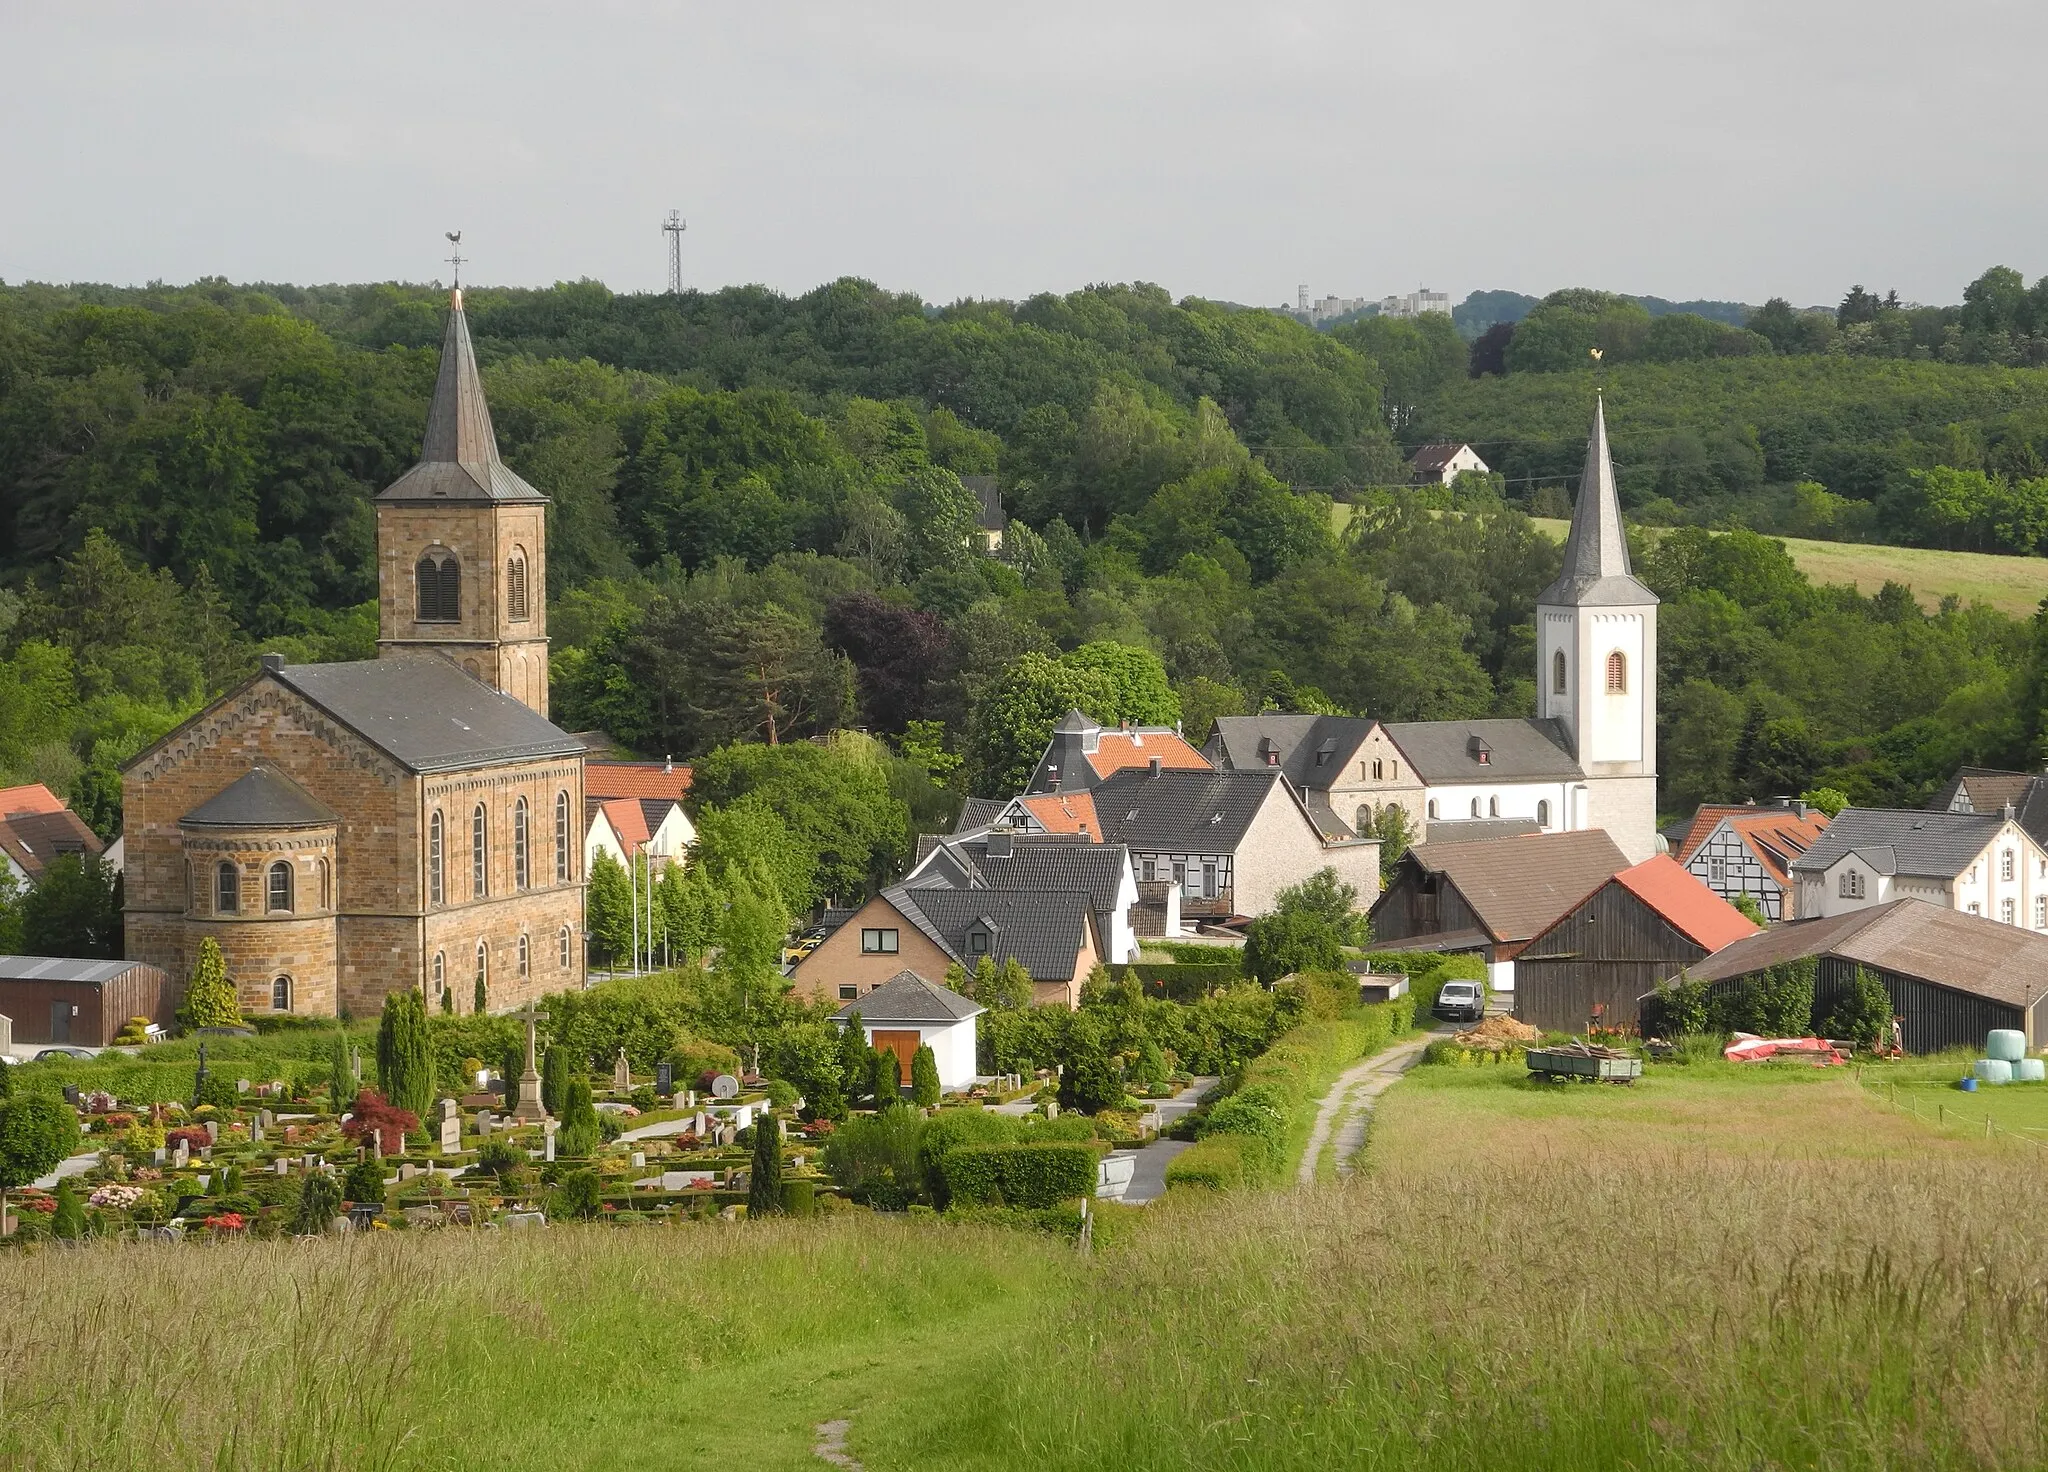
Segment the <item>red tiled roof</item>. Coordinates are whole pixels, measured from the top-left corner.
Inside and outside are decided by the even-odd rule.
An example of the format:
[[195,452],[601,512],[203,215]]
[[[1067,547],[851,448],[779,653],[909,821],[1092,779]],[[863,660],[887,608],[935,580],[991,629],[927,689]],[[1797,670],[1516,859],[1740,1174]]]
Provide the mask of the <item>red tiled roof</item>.
[[623,798],[680,800],[688,793],[693,771],[689,766],[672,766],[656,762],[587,761],[585,765],[585,791],[587,797],[609,800]]
[[1614,876],[1613,882],[1622,884],[1671,925],[1711,953],[1755,933],[1758,927],[1669,856],[1661,854]]
[[1084,834],[1096,843],[1103,841],[1092,794],[1084,790],[1024,797],[1019,800],[1024,809],[1049,833]]
[[1789,888],[1791,883],[1788,867],[1825,831],[1828,820],[1824,814],[1810,808],[1804,818],[1786,809],[1771,809],[1734,816],[1730,820],[1731,829],[1781,887]]
[[1687,832],[1671,856],[1681,864],[1688,862],[1695,852],[1724,818],[1753,813],[1759,811],[1754,805],[1700,805]]
[[1160,758],[1163,769],[1188,770],[1211,770],[1211,765],[1201,752],[1174,731],[1150,727],[1130,730],[1104,729],[1100,735],[1097,749],[1086,757],[1098,777],[1107,777],[1120,770],[1148,768],[1152,758]]
[[42,783],[33,783],[0,789],[0,817],[10,817],[23,814],[52,814],[66,810],[63,802]]
[[39,882],[49,863],[64,853],[98,856],[104,852],[104,845],[84,821],[60,804],[52,811],[17,811],[0,820],[0,852],[32,882]]
[[635,856],[649,840],[651,836],[640,801],[634,798],[599,799],[586,798],[587,823],[593,821],[598,810],[602,810],[629,857]]

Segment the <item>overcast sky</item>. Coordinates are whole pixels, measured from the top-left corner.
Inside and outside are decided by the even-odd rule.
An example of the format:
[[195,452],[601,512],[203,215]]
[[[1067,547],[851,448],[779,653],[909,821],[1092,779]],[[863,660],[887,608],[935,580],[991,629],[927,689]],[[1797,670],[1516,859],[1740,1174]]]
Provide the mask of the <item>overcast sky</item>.
[[1833,302],[1852,281],[1942,303],[1991,263],[2048,274],[2048,131],[2039,116],[2048,9],[2040,0],[1684,0],[1442,0],[1377,3],[816,4],[126,5],[0,0],[0,279],[445,280],[443,230],[463,229],[469,280],[520,285],[594,276],[623,291],[665,285],[664,212],[685,213],[685,282],[700,287],[757,281],[790,292],[854,274],[940,302],[1144,278],[1185,294],[1276,304],[1305,282],[1317,295],[1586,285],[1664,296]]

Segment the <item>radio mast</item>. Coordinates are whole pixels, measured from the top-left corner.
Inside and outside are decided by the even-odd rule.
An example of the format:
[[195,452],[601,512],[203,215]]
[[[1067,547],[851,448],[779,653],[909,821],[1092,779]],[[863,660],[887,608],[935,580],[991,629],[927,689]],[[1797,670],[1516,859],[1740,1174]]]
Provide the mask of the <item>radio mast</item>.
[[683,291],[681,253],[682,236],[687,227],[679,212],[672,209],[661,227],[668,239],[668,293],[679,295]]

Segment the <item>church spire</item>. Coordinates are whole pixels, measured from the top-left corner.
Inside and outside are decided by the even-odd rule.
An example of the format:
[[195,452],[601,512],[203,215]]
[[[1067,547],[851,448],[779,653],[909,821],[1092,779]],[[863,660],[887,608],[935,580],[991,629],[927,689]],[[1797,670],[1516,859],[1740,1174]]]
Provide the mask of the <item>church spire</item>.
[[439,371],[428,415],[420,462],[378,496],[380,501],[432,500],[445,501],[543,502],[546,498],[503,463],[500,457],[466,319],[460,287],[452,290]]
[[1560,575],[1539,597],[1538,603],[1553,606],[1580,606],[1594,604],[1655,604],[1655,595],[1633,576],[1620,508],[1604,418],[1604,399],[1596,396],[1596,408]]

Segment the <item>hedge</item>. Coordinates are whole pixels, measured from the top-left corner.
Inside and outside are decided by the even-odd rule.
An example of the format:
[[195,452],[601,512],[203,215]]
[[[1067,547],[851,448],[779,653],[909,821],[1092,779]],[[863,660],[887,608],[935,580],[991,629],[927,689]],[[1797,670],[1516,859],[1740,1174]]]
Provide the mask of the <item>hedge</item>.
[[1134,963],[1111,968],[1118,979],[1134,974],[1147,997],[1182,1003],[1198,1002],[1217,987],[1226,987],[1244,980],[1244,971],[1235,961],[1228,964]]
[[1066,1200],[1093,1195],[1097,1185],[1099,1153],[1091,1146],[1073,1143],[1035,1142],[960,1146],[941,1156],[940,1165],[949,1202],[965,1206],[1005,1205],[1032,1209],[1052,1206]]
[[1256,1144],[1248,1135],[1214,1134],[1195,1143],[1168,1164],[1165,1175],[1168,1190],[1180,1187],[1200,1188],[1221,1191],[1241,1188],[1247,1180],[1244,1158],[1247,1147]]
[[1374,972],[1404,972],[1409,978],[1409,993],[1419,1014],[1427,1014],[1435,1003],[1437,994],[1444,982],[1451,980],[1470,980],[1484,983],[1487,979],[1484,959],[1476,954],[1448,954],[1433,952],[1373,952],[1366,956]]

